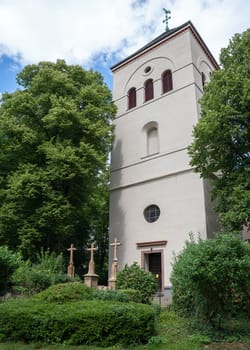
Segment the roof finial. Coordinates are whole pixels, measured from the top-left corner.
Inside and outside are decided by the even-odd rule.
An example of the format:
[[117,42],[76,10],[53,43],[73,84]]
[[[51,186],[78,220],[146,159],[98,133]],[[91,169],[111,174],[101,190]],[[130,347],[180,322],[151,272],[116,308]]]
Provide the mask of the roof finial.
[[168,20],[172,17],[168,15],[172,12],[170,10],[166,10],[164,7],[163,10],[165,13],[165,20],[163,20],[163,23],[166,23],[166,27],[165,31],[167,32],[169,29],[168,24]]

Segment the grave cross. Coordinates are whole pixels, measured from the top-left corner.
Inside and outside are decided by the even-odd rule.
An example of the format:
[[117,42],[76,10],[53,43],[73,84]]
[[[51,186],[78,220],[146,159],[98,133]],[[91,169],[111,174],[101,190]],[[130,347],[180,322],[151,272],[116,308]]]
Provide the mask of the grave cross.
[[69,264],[73,264],[73,252],[77,249],[73,247],[75,246],[72,244],[71,244],[70,248],[66,249],[69,251],[70,251],[70,259]]
[[115,238],[114,243],[112,243],[109,245],[114,247],[114,260],[118,261],[116,260],[118,260],[117,257],[117,247],[121,245],[121,243],[117,241],[117,238]]
[[98,249],[94,247],[94,243],[92,243],[91,246],[91,248],[87,248],[87,250],[91,252],[90,261],[91,262],[95,261],[94,260],[94,251],[95,251]]

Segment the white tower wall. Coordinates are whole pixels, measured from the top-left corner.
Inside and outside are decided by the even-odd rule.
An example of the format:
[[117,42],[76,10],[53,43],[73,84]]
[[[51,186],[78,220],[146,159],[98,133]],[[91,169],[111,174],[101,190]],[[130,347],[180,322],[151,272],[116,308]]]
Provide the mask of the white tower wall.
[[[203,91],[201,73],[205,74],[207,82],[210,77],[210,72],[218,67],[193,25],[189,22],[155,41],[113,68],[114,79],[113,96],[118,109],[115,125],[115,137],[111,160],[110,211],[110,242],[116,237],[122,244],[118,251],[119,264],[121,268],[136,261],[147,269],[149,254],[156,252],[160,253],[161,259],[161,273],[162,289],[170,289],[171,264],[173,260],[173,252],[177,253],[181,251],[190,232],[205,239],[213,233],[217,226],[209,197],[208,187],[200,177],[194,172],[189,163],[190,159],[187,153],[187,147],[191,143],[193,127],[199,118],[199,109],[198,100],[202,95]],[[158,133],[156,143],[157,151],[153,154],[148,154],[147,137],[147,132],[151,126],[155,127]],[[149,223],[145,219],[143,213],[145,208],[153,203],[160,208],[160,215],[157,221]],[[173,89],[163,95],[161,77],[162,73],[168,69],[172,71]],[[144,102],[144,82],[148,79],[153,79],[154,93],[154,99]],[[137,99],[136,107],[128,109],[128,92],[131,87],[136,87]],[[110,249],[110,267],[113,257]],[[146,66],[151,68],[149,72],[145,73]]]

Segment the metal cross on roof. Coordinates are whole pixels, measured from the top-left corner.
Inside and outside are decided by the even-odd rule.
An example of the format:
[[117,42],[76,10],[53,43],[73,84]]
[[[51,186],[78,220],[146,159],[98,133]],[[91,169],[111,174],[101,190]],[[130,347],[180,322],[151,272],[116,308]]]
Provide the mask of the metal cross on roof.
[[171,11],[164,8],[163,9],[164,13],[165,11],[165,20],[163,20],[163,23],[166,23],[166,26],[165,31],[167,32],[169,29],[168,25],[168,21],[171,17],[170,15]]

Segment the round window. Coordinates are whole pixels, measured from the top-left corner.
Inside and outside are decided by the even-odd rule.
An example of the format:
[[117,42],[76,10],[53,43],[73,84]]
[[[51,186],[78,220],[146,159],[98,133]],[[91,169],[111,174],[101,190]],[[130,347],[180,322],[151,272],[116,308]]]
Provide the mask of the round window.
[[151,67],[149,66],[148,66],[144,69],[144,73],[149,73],[151,71]]
[[144,217],[146,221],[150,223],[154,222],[159,218],[160,214],[160,208],[156,205],[151,205],[147,207],[146,207],[144,211]]

